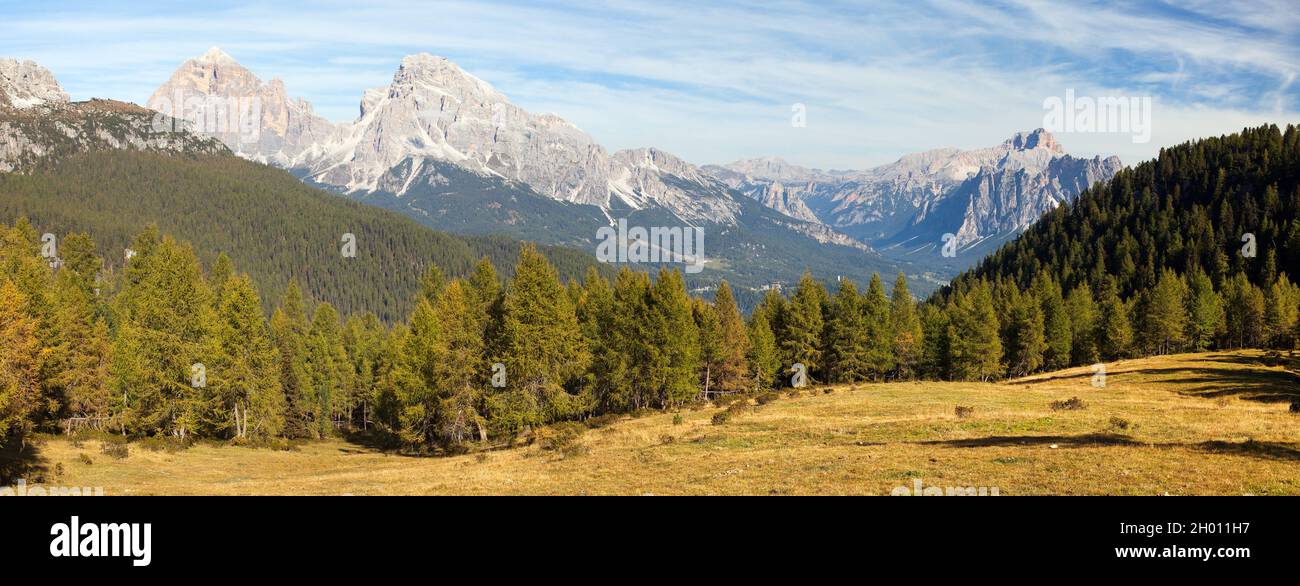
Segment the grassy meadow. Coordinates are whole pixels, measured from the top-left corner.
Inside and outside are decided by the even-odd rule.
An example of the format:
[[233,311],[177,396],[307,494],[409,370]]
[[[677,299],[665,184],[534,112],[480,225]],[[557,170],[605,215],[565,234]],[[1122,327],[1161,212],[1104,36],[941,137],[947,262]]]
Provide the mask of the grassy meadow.
[[124,458],[103,451],[99,441],[47,436],[38,441],[28,478],[53,486],[99,486],[109,495],[189,494],[210,495],[278,494],[297,495],[479,494],[640,495],[887,495],[900,486],[996,488],[999,495],[1243,495],[1300,495],[1300,416],[1287,411],[1292,398],[1300,397],[1300,378],[1279,366],[1269,366],[1261,352],[1218,352],[1158,357],[1109,363],[1105,388],[1094,388],[1091,368],[1078,368],[994,384],[917,382],[850,385],[783,392],[776,401],[731,409],[729,418],[716,406],[616,420],[565,441],[545,432],[532,445],[446,457],[411,457],[340,440],[301,443],[288,451],[202,443],[181,451],[152,451],[131,443]]

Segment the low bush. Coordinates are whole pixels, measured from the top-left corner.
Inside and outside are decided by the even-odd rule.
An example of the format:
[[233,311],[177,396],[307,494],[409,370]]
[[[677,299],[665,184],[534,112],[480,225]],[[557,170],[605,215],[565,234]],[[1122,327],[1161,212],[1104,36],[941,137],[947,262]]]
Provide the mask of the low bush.
[[116,459],[126,459],[129,455],[129,448],[125,442],[117,443],[103,442],[101,445],[101,453]]
[[961,405],[955,407],[955,415],[959,418],[968,418],[974,414],[975,408],[970,406],[959,406]]
[[1050,405],[1052,410],[1058,411],[1067,410],[1082,410],[1087,408],[1086,402],[1076,396],[1069,399],[1053,401]]

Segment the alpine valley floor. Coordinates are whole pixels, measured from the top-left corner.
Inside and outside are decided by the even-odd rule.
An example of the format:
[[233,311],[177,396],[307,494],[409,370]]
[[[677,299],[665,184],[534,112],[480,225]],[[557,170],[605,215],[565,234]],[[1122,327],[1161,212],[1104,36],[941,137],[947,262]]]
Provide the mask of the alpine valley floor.
[[[1078,368],[996,384],[914,382],[809,388],[713,424],[716,407],[624,419],[583,432],[575,449],[547,450],[538,445],[449,457],[418,458],[382,452],[340,440],[304,443],[290,451],[202,444],[179,452],[150,451],[132,443],[124,460],[103,454],[98,441],[45,436],[37,442],[33,477],[47,485],[102,487],[108,495],[185,494],[356,494],[611,494],[634,495],[711,494],[889,494],[897,487],[996,487],[999,494],[1263,495],[1300,494],[1300,416],[1287,412],[1291,400],[1300,396],[1300,378],[1281,366],[1268,366],[1261,352],[1212,352],[1108,363],[1105,388],[1093,388],[1091,368]],[[1053,408],[1052,403],[1078,397],[1087,405],[1080,409]],[[963,418],[955,414],[957,405],[974,409]]]

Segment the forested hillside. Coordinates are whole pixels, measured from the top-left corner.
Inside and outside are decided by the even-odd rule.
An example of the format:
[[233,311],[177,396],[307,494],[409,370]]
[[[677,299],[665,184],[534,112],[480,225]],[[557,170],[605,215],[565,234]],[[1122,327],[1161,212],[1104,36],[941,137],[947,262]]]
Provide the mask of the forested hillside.
[[933,375],[956,378],[993,378],[1120,358],[1216,348],[1267,347],[1294,348],[1300,291],[1291,279],[1300,271],[1300,128],[1270,125],[1163,149],[1157,159],[1120,172],[1111,182],[1084,192],[1075,202],[1058,208],[933,298],[927,308],[927,358]]
[[[0,223],[27,217],[39,231],[60,237],[76,232],[92,233],[109,272],[120,270],[129,241],[148,225],[192,244],[198,257],[209,265],[223,252],[249,273],[270,299],[282,296],[290,279],[297,279],[309,299],[329,302],[346,313],[371,311],[386,322],[399,320],[408,312],[418,288],[418,277],[433,263],[450,275],[467,275],[480,257],[487,256],[498,266],[513,268],[519,243],[505,237],[463,237],[430,230],[398,214],[373,208],[305,186],[286,172],[226,155],[185,156],[117,150],[102,150],[63,156],[39,165],[28,174],[0,174]],[[566,278],[579,278],[596,259],[573,249],[546,246],[542,250]],[[344,234],[356,237],[356,257],[348,258],[342,254]]]

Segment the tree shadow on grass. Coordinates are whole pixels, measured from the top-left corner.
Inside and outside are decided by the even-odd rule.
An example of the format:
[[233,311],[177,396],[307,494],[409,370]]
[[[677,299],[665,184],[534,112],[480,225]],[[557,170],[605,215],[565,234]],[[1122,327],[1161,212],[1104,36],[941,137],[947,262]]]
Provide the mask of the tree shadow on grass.
[[1169,375],[1165,378],[1154,379],[1152,383],[1168,383],[1182,386],[1177,391],[1180,395],[1207,398],[1234,396],[1247,400],[1269,403],[1284,403],[1300,398],[1300,376],[1288,371],[1263,369],[1247,371],[1224,368],[1170,368],[1145,370],[1145,374],[1156,376]]
[[41,461],[39,447],[30,441],[24,446],[18,440],[12,440],[5,443],[0,449],[0,487],[11,486],[17,483],[18,479],[25,479],[31,484],[42,480],[47,472],[46,465]]
[[1140,446],[1148,444],[1138,442],[1127,436],[1112,434],[1095,433],[1073,436],[993,436],[978,438],[947,440],[934,440],[918,442],[923,445],[934,445],[961,448],[1056,445],[1062,447],[1086,447],[1116,445],[1125,445]]
[[1072,436],[996,436],[951,440],[934,440],[914,443],[957,448],[1006,447],[1032,447],[1048,445],[1055,445],[1061,448],[1075,448],[1108,446],[1170,448],[1184,448],[1214,454],[1224,454],[1276,461],[1300,461],[1300,444],[1281,442],[1262,442],[1250,440],[1241,443],[1221,441],[1153,443],[1137,441],[1127,436],[1116,434],[1095,433]]

